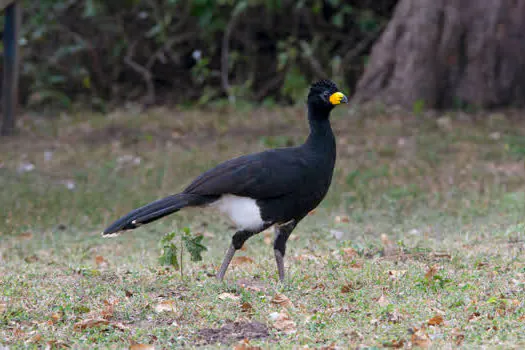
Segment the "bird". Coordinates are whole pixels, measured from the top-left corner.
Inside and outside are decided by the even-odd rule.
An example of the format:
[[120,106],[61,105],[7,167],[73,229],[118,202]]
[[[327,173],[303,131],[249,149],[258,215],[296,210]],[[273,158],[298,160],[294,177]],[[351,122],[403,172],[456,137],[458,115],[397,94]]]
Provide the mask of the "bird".
[[341,103],[348,103],[348,99],[331,80],[324,79],[316,82],[310,86],[307,98],[307,115],[310,129],[308,137],[301,146],[275,148],[256,153],[241,156],[225,161],[196,177],[183,191],[152,202],[132,211],[113,222],[103,231],[102,236],[110,237],[152,222],[187,207],[215,208],[228,217],[236,228],[225,256],[216,276],[218,280],[222,281],[235,252],[240,249],[249,238],[273,226],[275,231],[273,247],[280,282],[285,282],[284,260],[287,240],[300,221],[310,212],[318,206],[328,192],[332,180],[336,159],[336,142],[329,118],[332,110]]

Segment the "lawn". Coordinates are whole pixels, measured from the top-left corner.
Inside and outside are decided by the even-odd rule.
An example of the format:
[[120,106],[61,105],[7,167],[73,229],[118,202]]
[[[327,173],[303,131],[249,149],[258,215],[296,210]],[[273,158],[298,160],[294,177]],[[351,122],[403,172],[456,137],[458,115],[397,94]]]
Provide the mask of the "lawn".
[[[295,346],[334,348],[408,348],[412,347],[521,348],[525,345],[525,258],[523,254],[525,221],[525,118],[514,111],[482,114],[450,113],[405,113],[395,110],[342,108],[334,112],[333,124],[338,140],[338,158],[332,187],[324,202],[297,227],[289,242],[286,260],[288,282],[279,285],[271,241],[271,230],[250,239],[234,261],[223,283],[213,278],[234,233],[228,222],[213,212],[183,211],[155,223],[108,240],[99,236],[105,225],[133,208],[182,189],[196,175],[219,162],[238,155],[267,148],[299,144],[308,132],[303,108],[234,109],[219,106],[208,110],[170,110],[158,108],[142,112],[130,108],[105,115],[74,113],[45,118],[29,114],[22,117],[19,136],[0,139],[0,345],[12,348],[165,348],[182,347],[291,348]],[[161,240],[166,233],[181,232],[187,226],[193,235],[202,235],[206,248],[202,261],[194,262],[183,248],[181,269],[160,265]],[[180,248],[180,236],[176,234],[175,245]]]

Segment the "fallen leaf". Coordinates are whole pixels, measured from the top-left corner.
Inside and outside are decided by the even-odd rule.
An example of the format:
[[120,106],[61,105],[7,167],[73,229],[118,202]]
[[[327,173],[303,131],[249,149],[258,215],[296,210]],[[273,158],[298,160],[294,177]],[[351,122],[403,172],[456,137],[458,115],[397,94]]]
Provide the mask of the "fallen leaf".
[[253,307],[250,303],[246,302],[245,302],[241,304],[241,308],[242,312],[249,314],[253,313]]
[[258,350],[263,348],[256,346],[252,346],[249,341],[250,340],[246,338],[242,340],[232,348],[234,349],[232,350]]
[[352,291],[353,287],[353,286],[350,282],[350,284],[343,285],[341,288],[341,293],[348,293]]
[[96,256],[95,257],[95,262],[97,266],[101,267],[105,267],[109,265],[108,261],[106,260],[105,259],[103,256],[98,255]]
[[404,319],[403,315],[396,311],[391,312],[387,313],[387,318],[389,322],[394,323],[398,323]]
[[273,242],[272,236],[272,232],[268,230],[267,230],[263,232],[264,238],[263,240],[266,245],[271,245]]
[[335,223],[349,223],[350,221],[349,217],[346,215],[342,215],[340,216],[336,216],[335,219]]
[[254,263],[254,260],[252,258],[245,256],[237,256],[239,257],[234,257],[231,262],[231,266],[238,266],[244,264],[251,263],[249,264]]
[[444,321],[444,320],[443,316],[439,315],[435,315],[435,316],[428,320],[427,323],[430,326],[438,326],[443,325]]
[[154,350],[155,348],[153,345],[147,344],[134,343],[128,348],[131,350]]
[[88,319],[78,322],[74,324],[74,329],[78,331],[84,330],[85,329],[92,328],[103,325],[109,325],[110,322],[108,320],[100,318],[95,318],[97,319]]
[[222,300],[233,300],[235,301],[240,300],[240,296],[235,295],[230,293],[223,293],[219,295],[218,298]]
[[176,312],[176,306],[174,301],[170,300],[166,300],[162,301],[154,307],[154,311],[158,313],[167,312]]
[[6,311],[7,307],[7,303],[1,303],[0,301],[0,313],[2,313]]
[[66,349],[70,347],[65,343],[61,341],[53,340],[49,341],[46,344],[45,350],[58,349]]
[[30,232],[24,232],[17,236],[18,239],[23,240],[30,240],[33,236],[34,235]]
[[296,324],[295,323],[285,311],[278,313],[277,312],[270,314],[270,318],[271,318],[273,322],[273,326],[278,330],[283,332],[286,334],[292,334],[296,332],[297,332]]
[[402,277],[406,274],[407,270],[389,270],[388,273],[389,277],[393,280],[396,280]]
[[52,323],[56,323],[58,322],[62,319],[63,315],[63,314],[59,312],[60,313],[54,313],[51,315]]
[[133,296],[133,293],[127,290],[125,290],[125,295],[128,299],[129,298]]
[[393,339],[395,340],[389,341],[391,342],[385,343],[383,345],[384,347],[393,348],[403,348],[404,346],[405,341],[403,339],[397,340]]
[[348,248],[343,248],[343,254],[344,258],[348,260],[352,260],[358,256],[358,254],[356,250],[351,247],[346,247]]
[[293,305],[289,298],[283,294],[278,293],[277,292],[271,302],[279,305],[286,308],[292,308],[293,306]]
[[428,268],[427,273],[426,271],[425,277],[428,283],[431,283],[433,279],[433,278],[437,272],[437,265],[435,265],[433,266]]
[[111,301],[105,300],[103,301],[104,305],[104,309],[102,310],[101,314],[104,319],[108,319],[108,320],[112,318],[114,313],[114,306],[118,303],[118,299],[116,299]]
[[431,344],[432,343],[427,333],[426,333],[424,328],[420,328],[422,329],[414,329],[411,338],[412,346],[415,346],[423,348],[428,348]]
[[320,282],[321,283],[317,283],[312,289],[314,290],[317,289],[324,290],[326,289],[326,285],[324,283]]
[[381,239],[383,246],[383,253],[385,257],[393,256],[397,255],[398,251],[398,249],[396,245],[390,240],[386,234],[381,234]]
[[462,343],[465,337],[464,333],[459,329],[458,328],[454,328],[451,332],[451,335],[454,342],[457,346],[460,346]]
[[382,307],[386,306],[390,304],[389,300],[383,295],[385,294],[382,294],[377,300],[378,305],[380,305]]
[[39,260],[37,256],[35,255],[31,255],[31,256],[26,257],[25,256],[24,261],[28,263],[33,263],[38,261]]
[[27,344],[32,344],[40,342],[42,340],[42,336],[39,334],[35,334],[27,340],[24,342]]

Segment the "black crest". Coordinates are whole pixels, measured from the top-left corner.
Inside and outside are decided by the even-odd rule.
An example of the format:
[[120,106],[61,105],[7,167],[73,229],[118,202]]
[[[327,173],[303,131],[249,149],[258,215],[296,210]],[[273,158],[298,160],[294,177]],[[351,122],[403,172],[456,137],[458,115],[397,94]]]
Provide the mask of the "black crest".
[[334,91],[334,92],[338,91],[338,87],[337,86],[334,82],[330,80],[329,80],[326,79],[315,82],[311,87],[312,89],[321,90],[325,90]]

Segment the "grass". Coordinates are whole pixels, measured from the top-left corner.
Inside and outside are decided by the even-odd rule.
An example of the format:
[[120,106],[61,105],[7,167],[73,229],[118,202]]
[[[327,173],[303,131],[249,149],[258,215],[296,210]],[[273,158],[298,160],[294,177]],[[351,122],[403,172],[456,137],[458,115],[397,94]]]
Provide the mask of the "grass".
[[[158,348],[211,346],[243,344],[268,348],[315,347],[410,347],[521,348],[525,343],[525,261],[523,257],[525,218],[525,124],[514,111],[485,115],[407,115],[394,111],[380,114],[369,110],[338,110],[333,119],[338,139],[338,164],[331,190],[322,205],[299,225],[288,243],[288,284],[278,285],[269,231],[250,239],[234,265],[220,284],[213,277],[233,234],[228,223],[215,214],[204,215],[197,211],[185,211],[112,240],[102,239],[98,233],[114,218],[140,205],[183,188],[197,174],[222,160],[248,152],[301,143],[307,130],[302,108],[232,111],[227,109],[206,111],[157,109],[144,113],[123,110],[106,116],[88,115],[63,115],[50,120],[29,115],[22,117],[20,135],[0,140],[0,291],[0,345],[12,347],[139,347],[148,344]],[[208,249],[202,262],[194,263],[184,256],[184,277],[176,270],[159,266],[159,242],[164,234],[187,226],[203,236]]]

